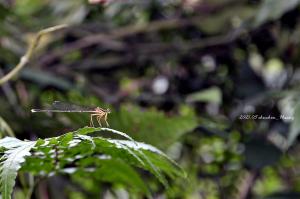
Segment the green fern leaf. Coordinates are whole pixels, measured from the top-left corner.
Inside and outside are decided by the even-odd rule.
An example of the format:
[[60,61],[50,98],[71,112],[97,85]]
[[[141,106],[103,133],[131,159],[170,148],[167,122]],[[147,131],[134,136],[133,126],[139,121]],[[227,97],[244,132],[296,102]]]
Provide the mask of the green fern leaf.
[[[185,177],[184,173],[179,166],[160,150],[150,145],[143,143],[134,141],[131,137],[124,133],[112,129],[104,128],[97,128],[85,127],[73,132],[70,132],[60,136],[51,138],[40,139],[35,142],[29,141],[22,141],[15,138],[5,138],[0,141],[0,147],[3,148],[4,154],[1,159],[0,171],[1,189],[2,195],[4,199],[10,199],[17,173],[20,168],[25,172],[29,172],[34,175],[38,175],[49,176],[57,174],[68,174],[79,177],[88,175],[90,179],[101,182],[108,182],[114,185],[121,185],[135,192],[140,192],[150,197],[150,192],[147,186],[143,181],[137,168],[150,172],[164,185],[168,186],[168,179],[172,179],[176,177]],[[109,132],[127,139],[114,139],[101,136],[102,131]]]
[[1,190],[2,198],[5,199],[10,199],[15,184],[15,180],[19,169],[21,168],[21,164],[25,161],[25,157],[30,155],[30,151],[35,144],[35,142],[27,141],[29,142],[24,142],[19,140],[15,138],[11,138],[7,137],[0,141],[0,147],[3,147],[7,149],[4,154],[1,158],[0,169],[0,176]]

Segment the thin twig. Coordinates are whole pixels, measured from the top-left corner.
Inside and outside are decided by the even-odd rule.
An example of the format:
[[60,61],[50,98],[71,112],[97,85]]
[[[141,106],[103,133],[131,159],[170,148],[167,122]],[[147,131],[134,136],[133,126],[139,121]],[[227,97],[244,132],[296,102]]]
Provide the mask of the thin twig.
[[[169,30],[181,28],[191,25],[195,26],[202,25],[206,18],[210,18],[212,13],[221,12],[228,8],[230,9],[234,6],[239,5],[243,5],[247,0],[242,0],[237,2],[236,0],[229,0],[225,2],[216,6],[207,13],[201,10],[200,14],[192,17],[184,18],[172,18],[161,20],[153,21],[143,24],[136,24],[118,28],[112,30],[86,36],[71,43],[64,45],[64,47],[58,49],[54,49],[53,51],[46,54],[39,58],[37,65],[46,65],[61,57],[61,56],[74,51],[86,48],[91,46],[100,44],[106,48],[114,50],[115,45],[110,44],[114,42],[118,42],[116,46],[118,50],[122,50],[122,48],[127,46],[122,43],[122,39],[139,34],[144,34],[162,31],[163,30]],[[211,45],[216,38],[212,38],[206,45],[205,43],[198,46],[193,47],[193,49],[205,47]],[[240,35],[233,34],[231,41],[232,41]],[[79,29],[86,29],[86,26],[79,26]],[[96,24],[97,28],[103,24]]]
[[36,183],[34,180],[34,176],[30,174],[29,175],[29,189],[28,187],[25,199],[31,199],[32,197],[32,196]]
[[67,27],[67,25],[60,25],[48,28],[47,28],[38,32],[35,38],[31,43],[27,51],[24,56],[21,57],[20,61],[16,66],[16,67],[3,77],[0,80],[0,85],[1,85],[8,81],[19,73],[22,68],[28,63],[32,56],[34,51],[38,45],[42,36],[50,33]]
[[5,134],[11,137],[15,137],[15,135],[12,129],[11,128],[4,119],[0,116],[0,130],[4,131],[5,132],[7,133]]
[[[8,82],[4,84],[3,83],[2,88],[3,92],[7,99],[9,104],[10,104],[16,114],[21,115],[23,114],[23,112],[19,106],[17,106],[18,103],[16,95],[13,89],[9,83]],[[4,74],[1,68],[0,70],[0,76],[1,78]]]
[[[193,50],[203,49],[214,46],[225,45],[232,42],[239,37],[242,33],[244,29],[236,29],[238,30],[233,30],[228,33],[224,35],[216,36],[193,41],[172,43],[165,43],[159,42],[131,44],[123,45],[125,47],[128,49],[126,53],[105,56],[100,59],[92,59],[81,61],[76,64],[72,63],[68,64],[61,64],[53,66],[53,68],[58,68],[56,69],[62,71],[66,71],[71,65],[73,69],[82,70],[87,70],[92,69],[95,67],[98,69],[106,69],[126,64],[143,60],[147,60],[154,56],[166,56],[166,53],[170,55],[177,53],[180,55],[183,55]],[[58,49],[52,53],[45,56],[44,59],[39,62],[39,65],[47,65],[49,60],[51,62],[54,57],[58,56],[63,55],[70,51],[88,44],[83,42],[81,46],[78,46],[76,41],[67,48]],[[125,48],[123,49],[125,52]],[[57,52],[62,51],[59,53]],[[73,48],[70,47],[73,46]]]
[[234,196],[237,196],[233,198],[244,199],[248,199],[250,197],[252,190],[253,187],[255,183],[258,178],[258,172],[254,170],[247,172],[242,175],[244,175],[241,183],[240,181],[238,187],[238,193]]
[[70,52],[88,47],[97,44],[102,44],[106,41],[114,41],[114,40],[118,41],[126,37],[138,34],[156,32],[158,31],[174,29],[190,25],[194,25],[201,24],[203,17],[201,16],[195,16],[195,17],[184,19],[180,18],[163,20],[155,21],[144,24],[134,25],[130,25],[123,27],[118,28],[113,30],[106,33],[101,33],[92,35],[85,37],[65,46],[64,48],[58,49],[47,55],[40,60],[39,64],[43,65],[51,62],[62,55]]
[[[196,16],[191,18],[181,19],[183,18],[175,19],[170,19],[150,22],[150,23],[139,25],[130,25],[112,30],[105,33],[100,33],[88,36],[66,45],[63,48],[57,49],[45,55],[39,60],[38,65],[46,65],[50,63],[61,56],[71,52],[89,47],[93,45],[100,44],[110,49],[115,50],[124,50],[124,47],[128,47],[122,40],[124,38],[139,34],[144,34],[156,32],[164,30],[178,29],[184,27],[191,25],[197,25],[201,24],[202,20],[202,16]],[[210,38],[204,38],[200,41],[196,43],[193,42],[184,47],[178,47],[177,45],[178,50],[186,50],[186,51],[208,47],[222,44],[231,42],[238,38],[246,29],[245,27],[240,27],[233,30],[224,35],[218,36],[214,36]],[[173,49],[173,45],[168,44],[159,44],[159,46],[154,47],[154,51],[168,49],[170,48]],[[159,49],[160,45],[162,49]],[[115,43],[115,45],[110,45]],[[147,45],[147,50],[149,47]]]

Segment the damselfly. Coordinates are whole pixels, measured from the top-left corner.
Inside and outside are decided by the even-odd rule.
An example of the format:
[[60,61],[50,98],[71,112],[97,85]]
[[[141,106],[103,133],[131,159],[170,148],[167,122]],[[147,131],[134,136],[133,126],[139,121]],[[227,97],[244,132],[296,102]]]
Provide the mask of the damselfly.
[[108,114],[111,113],[110,109],[103,109],[99,107],[94,108],[90,108],[78,106],[73,104],[69,104],[64,102],[56,101],[54,101],[54,102],[50,108],[48,109],[31,109],[31,112],[35,113],[36,112],[65,112],[84,113],[91,113],[90,118],[90,126],[93,126],[94,128],[93,118],[96,116],[97,121],[100,126],[102,127],[101,120],[105,121],[107,127],[108,126],[109,126],[107,119]]

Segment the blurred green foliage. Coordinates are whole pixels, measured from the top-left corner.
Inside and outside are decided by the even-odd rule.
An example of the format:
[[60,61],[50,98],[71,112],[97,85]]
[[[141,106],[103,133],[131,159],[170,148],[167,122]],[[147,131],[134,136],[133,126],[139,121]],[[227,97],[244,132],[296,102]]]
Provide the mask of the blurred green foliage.
[[[113,112],[107,117],[111,128],[127,133],[137,141],[150,144],[162,150],[176,161],[187,172],[187,179],[166,177],[170,187],[165,187],[145,171],[132,168],[127,159],[121,159],[129,153],[121,152],[122,158],[105,163],[96,161],[97,166],[102,165],[106,168],[95,173],[81,172],[67,176],[58,174],[48,178],[35,178],[36,184],[32,186],[29,179],[18,179],[14,193],[15,198],[24,198],[31,188],[35,198],[80,198],[140,198],[149,194],[154,198],[226,199],[273,198],[287,199],[299,198],[300,187],[299,168],[299,73],[299,19],[300,15],[299,0],[193,0],[109,1],[105,4],[91,4],[86,1],[50,0],[5,0],[0,3],[0,76],[7,73],[17,64],[33,37],[33,33],[50,26],[66,23],[72,26],[65,31],[49,35],[42,40],[32,60],[17,77],[0,88],[0,129],[2,137],[13,134],[20,139],[36,140],[51,137],[63,138],[65,133],[81,128],[89,123],[89,114],[60,113],[50,114],[31,114],[29,109],[48,107],[56,100],[94,107],[110,108]],[[166,172],[164,162],[144,152],[157,166]],[[115,135],[103,134],[105,141],[97,143],[101,149],[107,138],[116,139]],[[95,159],[84,158],[81,163],[89,165]],[[48,168],[49,173],[54,172],[53,165],[48,162],[44,169]],[[88,153],[90,149],[81,148],[79,153]],[[32,161],[38,164],[40,160],[33,156]]]

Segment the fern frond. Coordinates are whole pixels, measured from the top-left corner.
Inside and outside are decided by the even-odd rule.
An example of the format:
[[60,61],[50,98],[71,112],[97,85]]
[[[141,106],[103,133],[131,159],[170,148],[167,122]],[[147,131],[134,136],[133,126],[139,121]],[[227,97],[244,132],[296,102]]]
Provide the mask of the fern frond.
[[19,169],[21,168],[21,164],[25,161],[25,157],[30,155],[30,151],[35,144],[35,142],[29,141],[27,142],[21,141],[15,138],[11,138],[7,137],[0,141],[0,147],[3,147],[7,149],[4,153],[5,154],[1,157],[0,170],[0,179],[2,198],[5,199],[10,199],[15,184],[15,180]]
[[[8,138],[0,139],[0,147],[3,147],[4,154],[0,160],[0,173],[1,191],[3,199],[10,199],[15,182],[18,170],[22,167],[22,171],[29,172],[34,175],[41,175],[70,174],[76,176],[83,176],[90,175],[90,178],[98,181],[107,182],[118,185],[122,185],[136,191],[141,192],[149,196],[150,193],[147,186],[143,181],[139,173],[133,168],[139,168],[153,174],[163,185],[168,186],[167,178],[184,177],[184,173],[179,166],[160,150],[150,145],[135,141],[125,133],[106,128],[97,128],[85,127],[73,132],[70,132],[60,136],[38,140],[34,142],[30,141],[22,141],[15,138]],[[92,136],[88,134],[94,134],[100,131],[108,131],[126,138],[126,140],[108,138],[100,136]]]

